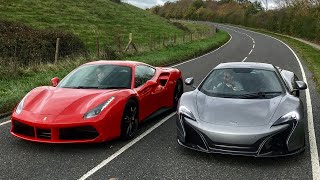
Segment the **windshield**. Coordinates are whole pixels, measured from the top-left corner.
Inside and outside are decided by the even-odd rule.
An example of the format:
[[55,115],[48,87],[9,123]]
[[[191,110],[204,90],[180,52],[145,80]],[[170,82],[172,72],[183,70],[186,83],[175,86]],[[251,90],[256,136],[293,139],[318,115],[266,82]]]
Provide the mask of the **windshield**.
[[87,66],[82,66],[78,68],[69,74],[66,78],[62,80],[58,87],[64,88],[87,89],[100,89],[127,88],[131,88],[131,81],[132,73],[131,68],[126,66],[110,65],[85,65]]
[[247,99],[264,98],[272,98],[279,95],[283,93],[283,88],[275,72],[273,71],[257,69],[247,68],[229,68],[227,69],[221,69],[213,70],[209,76],[205,80],[201,85],[199,89],[200,91],[209,96],[229,98],[243,98]]

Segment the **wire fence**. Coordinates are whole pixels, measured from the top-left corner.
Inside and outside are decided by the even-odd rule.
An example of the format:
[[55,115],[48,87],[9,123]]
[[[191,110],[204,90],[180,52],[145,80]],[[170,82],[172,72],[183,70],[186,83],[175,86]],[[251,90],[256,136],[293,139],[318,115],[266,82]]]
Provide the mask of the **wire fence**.
[[104,59],[108,60],[117,59],[121,59],[124,57],[162,49],[185,44],[205,39],[215,35],[216,31],[215,27],[204,30],[200,30],[193,32],[178,33],[148,34],[118,34],[111,36],[101,37],[97,34],[95,45],[88,50],[80,40],[70,35],[62,37],[56,36],[58,38],[48,38],[44,40],[37,36],[35,39],[32,35],[22,38],[14,35],[10,38],[6,37],[0,37],[0,76],[9,74],[15,72],[22,67],[36,66],[39,64],[50,63],[54,64],[63,61],[67,58],[87,57],[93,59]]

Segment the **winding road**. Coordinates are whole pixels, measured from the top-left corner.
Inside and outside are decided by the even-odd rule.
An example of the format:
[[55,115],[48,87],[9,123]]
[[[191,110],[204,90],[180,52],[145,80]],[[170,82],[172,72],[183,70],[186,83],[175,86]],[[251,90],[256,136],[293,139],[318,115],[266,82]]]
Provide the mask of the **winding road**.
[[[197,85],[211,69],[220,63],[233,61],[260,62],[271,63],[282,68],[295,72],[300,80],[307,79],[309,87],[308,91],[303,92],[301,97],[304,103],[305,111],[308,116],[308,123],[306,123],[307,145],[305,152],[299,155],[277,158],[260,158],[202,153],[190,150],[179,146],[176,141],[176,131],[174,113],[166,112],[145,122],[141,126],[138,137],[130,142],[123,142],[119,140],[98,144],[45,144],[29,142],[17,139],[10,135],[10,124],[7,119],[0,119],[0,179],[106,179],[211,179],[311,179],[319,179],[319,160],[318,156],[320,132],[320,115],[317,111],[320,106],[320,97],[317,93],[312,79],[312,75],[302,61],[300,66],[298,58],[288,46],[273,38],[257,33],[231,26],[216,24],[219,28],[228,32],[231,37],[230,41],[220,48],[200,57],[174,66],[182,71],[184,78],[193,76]],[[190,91],[191,87],[185,87],[185,91]]]

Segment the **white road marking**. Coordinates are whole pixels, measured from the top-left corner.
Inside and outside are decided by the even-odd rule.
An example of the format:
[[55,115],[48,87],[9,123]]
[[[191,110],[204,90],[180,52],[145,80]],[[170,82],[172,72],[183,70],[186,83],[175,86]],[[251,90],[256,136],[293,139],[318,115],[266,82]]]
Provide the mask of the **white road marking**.
[[222,28],[228,29],[235,32],[242,34],[248,37],[252,40],[253,45],[252,48],[248,54],[248,56],[247,56],[240,62],[244,62],[253,51],[255,47],[255,42],[254,38],[247,34],[230,28],[224,26],[218,25],[219,26],[224,27]]
[[0,123],[0,126],[7,124],[11,122],[11,120],[10,120]]
[[[155,125],[146,131],[124,146],[116,152],[103,161],[80,178],[78,179],[80,180],[84,180],[86,179],[105,166],[114,159],[120,155],[143,138],[154,130],[169,119],[173,116],[174,116],[175,113],[172,113],[163,119]],[[220,49],[226,45],[230,42],[232,38],[231,34],[228,33],[230,37],[229,41],[227,42],[223,45],[213,51],[210,52],[206,54],[196,58],[174,65],[171,67],[176,67],[189,62],[196,60],[200,58],[208,55]]]
[[154,130],[165,122],[173,116],[175,115],[175,111],[174,113],[172,113],[165,118],[163,119],[152,127],[127,144],[106,159],[104,160],[98,165],[89,171],[78,180],[84,180],[91,176],[92,175],[100,169],[105,166],[110,162],[128,149],[143,138]]
[[246,57],[241,61],[243,62],[248,58]]
[[232,39],[233,38],[231,34],[228,33],[230,37],[229,41],[225,43],[225,44],[214,50],[208,53],[201,56],[197,57],[193,59],[191,59],[187,61],[185,61],[181,63],[174,65],[171,67],[176,67],[184,64],[198,59],[208,55],[217,51],[229,43]]
[[[311,98],[309,89],[306,89],[306,97],[308,121],[308,133],[310,148],[311,160],[312,170],[313,180],[320,180],[320,172],[319,159],[317,146],[315,132],[314,127],[313,114]],[[299,58],[292,48],[282,41],[274,37],[261,33],[248,30],[242,28],[234,27],[236,28],[255,33],[274,39],[280,42],[286,46],[294,55],[298,63],[302,73],[304,83],[305,82],[308,86],[308,84],[304,69]]]

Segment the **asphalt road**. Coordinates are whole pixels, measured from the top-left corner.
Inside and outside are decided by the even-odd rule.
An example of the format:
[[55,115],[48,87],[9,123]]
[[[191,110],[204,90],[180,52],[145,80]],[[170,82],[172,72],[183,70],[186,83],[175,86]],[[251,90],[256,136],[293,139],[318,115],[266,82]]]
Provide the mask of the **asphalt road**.
[[[87,174],[89,179],[192,179],[312,179],[312,168],[309,141],[305,152],[299,155],[279,158],[259,158],[225,155],[207,154],[194,151],[180,147],[176,141],[176,130],[174,118],[163,119],[172,113],[166,112],[142,124],[138,134],[146,135],[135,143],[123,142],[119,140],[98,144],[89,144],[63,145],[32,143],[12,137],[9,132],[11,124],[4,124],[0,126],[0,179],[79,179],[89,171],[96,167],[96,172]],[[230,42],[218,50],[202,57],[177,66],[183,73],[184,78],[192,76],[195,78],[195,84],[199,83],[212,68],[222,62],[239,61],[272,63],[285,69],[293,71],[302,79],[301,71],[293,53],[283,44],[271,38],[255,33],[230,27],[219,26],[232,36]],[[313,110],[313,117],[317,139],[319,143],[320,117],[317,111],[320,101],[319,96],[311,79],[311,73],[305,68],[312,100]],[[113,158],[102,166],[97,167],[103,160]],[[159,122],[165,122],[156,128],[152,128]],[[0,124],[6,121],[9,119],[1,119]],[[186,86],[185,91],[192,90]],[[305,92],[302,97],[305,103]],[[114,156],[118,150],[122,151]]]

